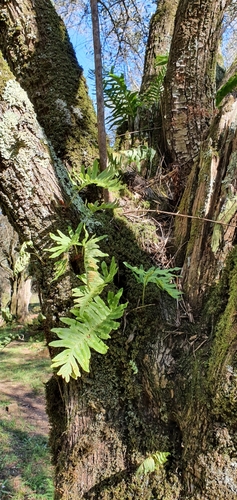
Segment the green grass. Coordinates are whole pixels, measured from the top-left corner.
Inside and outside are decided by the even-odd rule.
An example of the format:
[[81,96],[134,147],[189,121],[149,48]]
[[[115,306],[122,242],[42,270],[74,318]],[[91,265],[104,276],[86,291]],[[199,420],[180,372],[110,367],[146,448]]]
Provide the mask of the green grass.
[[[25,419],[23,415],[19,413],[14,394],[14,384],[20,384],[28,397],[32,398],[32,405],[34,401],[34,396],[44,396],[44,384],[51,374],[50,361],[45,354],[43,342],[36,342],[34,336],[34,341],[26,342],[22,340],[0,349],[0,361],[1,365],[0,376],[0,383],[7,381],[8,385],[13,383],[13,393],[8,391],[0,396],[0,500],[53,500],[53,472],[50,460],[47,438],[38,427]],[[10,332],[10,328],[0,329],[0,340]],[[7,412],[8,405],[13,405],[13,410]]]
[[0,476],[4,481],[0,481],[0,499],[12,499],[53,500],[52,470],[47,443],[47,438],[37,435],[30,436],[29,429],[24,429],[24,423],[14,420],[10,422],[1,421],[0,426],[1,455],[0,458]]

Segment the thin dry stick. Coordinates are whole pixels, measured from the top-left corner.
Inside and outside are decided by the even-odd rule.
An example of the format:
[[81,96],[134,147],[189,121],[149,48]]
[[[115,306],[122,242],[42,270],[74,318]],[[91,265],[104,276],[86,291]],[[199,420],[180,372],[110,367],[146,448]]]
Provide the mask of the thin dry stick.
[[228,223],[225,223],[221,221],[212,220],[212,219],[195,216],[184,214],[178,213],[180,212],[172,213],[174,212],[165,211],[157,209],[156,210],[146,209],[138,209],[134,211],[130,210],[128,211],[124,211],[124,215],[131,214],[138,212],[152,212],[164,214],[174,216],[182,217],[186,218],[195,219],[202,221],[213,222],[211,223],[219,224],[225,226],[236,228],[237,226],[237,225],[233,225]]

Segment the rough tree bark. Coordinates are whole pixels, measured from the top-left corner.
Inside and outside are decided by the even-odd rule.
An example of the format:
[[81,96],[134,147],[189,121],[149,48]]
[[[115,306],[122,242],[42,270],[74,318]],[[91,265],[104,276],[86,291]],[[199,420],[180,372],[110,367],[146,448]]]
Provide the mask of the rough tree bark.
[[28,272],[27,264],[19,261],[20,254],[19,253],[20,247],[18,234],[14,231],[7,218],[2,215],[0,217],[0,231],[2,242],[0,260],[0,269],[1,277],[0,296],[1,310],[3,307],[3,317],[6,315],[6,320],[8,312],[4,311],[7,307],[12,316],[21,322],[25,322],[27,318],[31,294],[31,279]]
[[[156,11],[151,19],[149,30],[149,35],[146,47],[143,75],[140,91],[141,96],[152,88],[156,78],[162,68],[156,65],[156,58],[159,56],[164,56],[169,54],[173,34],[175,17],[179,0],[158,0]],[[162,109],[159,101],[148,109],[142,109],[139,113],[139,129],[146,138],[148,145],[157,151],[157,157],[162,164],[164,148],[164,138],[162,120]]]
[[224,12],[230,1],[226,0],[213,1],[207,0],[189,2],[185,0],[179,3],[176,15],[174,33],[172,40],[165,84],[165,89],[163,102],[165,135],[171,160],[178,165],[181,180],[185,180],[193,164],[199,153],[200,144],[209,126],[215,112],[215,103],[216,67],[222,20]]
[[174,22],[178,4],[178,0],[157,0],[157,8],[151,19],[145,57],[144,67],[141,88],[141,93],[147,90],[159,70],[155,65],[156,57],[161,56],[168,55],[170,50],[174,26]]
[[[217,496],[221,500],[235,500],[237,491],[236,422],[236,288],[237,266],[236,251],[232,251],[218,285],[213,284],[213,295],[209,294],[202,316],[199,301],[196,324],[189,323],[187,314],[171,300],[165,301],[152,289],[147,294],[147,308],[137,308],[140,290],[121,263],[127,261],[134,265],[152,265],[142,241],[154,238],[156,252],[160,244],[155,237],[155,227],[149,218],[138,224],[120,215],[100,215],[101,226],[95,226],[98,232],[108,234],[106,245],[119,264],[118,284],[124,286],[124,298],[130,301],[130,307],[119,331],[112,336],[107,356],[93,355],[90,375],[83,375],[82,379],[65,384],[54,375],[47,387],[47,406],[52,429],[50,438],[56,472],[55,500],[101,499],[216,500]],[[74,228],[87,215],[80,199],[73,197],[66,170],[49,142],[48,137],[65,163],[73,164],[75,151],[83,133],[74,129],[71,121],[64,133],[60,125],[58,131],[63,148],[59,148],[57,130],[48,126],[46,135],[37,121],[33,106],[12,72],[27,90],[41,122],[47,127],[47,114],[39,112],[45,102],[50,102],[49,121],[54,98],[61,99],[53,84],[57,79],[61,90],[65,84],[64,71],[56,71],[58,47],[66,40],[65,60],[76,68],[76,63],[62,28],[49,0],[24,0],[20,6],[13,0],[0,4],[1,28],[0,45],[9,64],[1,57],[0,106],[0,202],[22,239],[33,241],[32,262],[42,293],[46,325],[46,340],[53,339],[50,330],[53,320],[70,308],[70,291],[76,280],[71,264],[68,275],[52,285],[52,264],[43,250],[49,246],[49,232],[66,229],[69,222]],[[184,194],[183,206],[205,206],[209,215],[225,184],[231,193],[236,185],[229,180],[235,173],[235,129],[236,105],[232,103],[229,120],[220,112],[220,121],[214,121],[210,133],[202,143],[200,165],[208,158],[204,169],[195,163],[190,174],[195,181],[190,202]],[[181,246],[189,240],[190,248],[185,264],[188,276],[189,262],[194,254],[201,256],[200,279],[193,279],[192,292],[187,286],[194,308],[204,287],[204,263],[207,256],[214,252],[209,245],[212,227],[201,222],[208,231],[201,234],[206,253],[200,252],[200,227],[191,233],[185,231]],[[145,457],[157,451],[169,451],[171,456],[167,469],[161,469],[139,479],[133,473]],[[46,59],[47,63],[45,94],[38,99],[32,78],[33,69],[41,76]],[[54,58],[42,53],[45,30],[53,38]],[[206,48],[210,32],[200,18],[201,31],[199,38]],[[36,35],[37,43],[26,41],[26,20],[28,14],[31,20],[31,35]],[[186,110],[190,104],[190,97],[183,103],[185,87],[182,78],[177,93]],[[174,138],[170,142],[171,156],[180,153],[179,142],[172,127]],[[192,39],[190,5],[196,14],[197,2],[189,2],[186,19]],[[75,70],[72,86],[84,88],[80,70]],[[214,8],[220,8],[220,1],[208,0],[197,5]],[[218,233],[214,249],[224,258],[221,237]],[[10,37],[13,32],[22,42],[20,58],[17,46]],[[218,263],[212,260],[211,281],[216,274]],[[187,134],[187,111],[179,119],[183,118],[184,135]],[[81,106],[89,107],[85,90]],[[210,178],[209,190],[205,191],[203,181]],[[170,69],[167,78],[167,89],[173,77]],[[175,101],[175,119],[178,115],[178,102]],[[189,62],[185,56],[188,76],[190,72]],[[202,49],[200,53],[206,62],[206,54]],[[195,13],[192,19],[195,27],[197,18]],[[194,145],[201,140],[193,136]],[[33,47],[30,57],[27,46]],[[175,93],[178,84],[174,77]],[[232,245],[235,237],[231,234],[230,239]],[[26,59],[21,59],[25,49]],[[227,233],[223,240],[229,242]],[[206,15],[208,27],[210,16]],[[197,70],[202,63],[198,60]]]

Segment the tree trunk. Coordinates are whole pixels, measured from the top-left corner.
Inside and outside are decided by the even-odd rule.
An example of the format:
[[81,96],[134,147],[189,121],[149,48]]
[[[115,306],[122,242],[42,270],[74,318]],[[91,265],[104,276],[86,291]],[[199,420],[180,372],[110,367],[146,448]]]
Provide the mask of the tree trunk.
[[178,0],[157,0],[157,8],[151,19],[149,30],[149,36],[147,42],[141,90],[141,94],[149,88],[150,84],[161,68],[156,66],[156,56],[163,56],[169,54],[174,27],[174,22],[178,4]]
[[98,143],[100,159],[100,166],[101,170],[105,170],[107,166],[107,146],[105,126],[104,102],[103,87],[102,60],[102,54],[100,38],[100,33],[99,18],[97,0],[90,0],[91,12],[93,34],[94,56],[95,67],[96,87],[97,109],[97,113]]
[[[202,221],[201,232],[198,224],[192,239],[187,231],[181,245],[189,239],[190,249],[185,262],[187,290],[193,306],[197,305],[199,313],[195,324],[189,323],[190,313],[184,299],[179,307],[175,301],[158,293],[156,287],[147,290],[145,308],[139,305],[141,289],[122,262],[127,261],[136,266],[150,267],[161,242],[157,237],[157,223],[147,217],[138,223],[120,214],[102,214],[99,219],[100,225],[94,225],[81,199],[73,192],[66,170],[37,120],[32,104],[5,61],[0,58],[0,202],[22,239],[33,241],[32,264],[42,293],[46,340],[52,340],[51,325],[71,307],[71,288],[77,283],[71,259],[66,276],[53,283],[53,264],[44,250],[50,246],[49,232],[66,231],[68,225],[75,227],[83,218],[97,234],[108,234],[103,248],[116,258],[119,268],[116,285],[124,287],[124,300],[129,300],[129,308],[118,332],[113,333],[106,356],[93,353],[90,374],[67,384],[55,374],[47,386],[47,404],[51,427],[50,441],[56,473],[55,500],[101,499],[212,500],[225,500],[235,500],[237,489],[236,466],[236,285],[237,281],[236,250],[230,254],[218,285],[213,284],[213,295],[209,294],[202,315],[197,290],[202,293],[206,277],[211,282],[217,275],[217,267],[227,255],[229,238],[232,244],[235,236],[230,232],[217,235],[211,251],[211,226]],[[225,120],[225,126],[216,118],[209,136],[202,143],[200,164],[194,164],[191,174],[194,188],[189,201],[184,197],[183,205],[205,207],[207,216],[221,212],[213,208],[226,185],[232,194],[235,185],[229,179],[235,171],[235,128],[233,124],[237,106],[233,103],[227,120],[220,113],[220,120]],[[45,100],[53,99],[50,90],[50,77],[65,82],[60,70],[56,73],[58,31],[55,14],[49,22],[48,11],[53,12],[50,0],[25,0],[20,7],[12,0],[1,8],[1,23],[6,31],[0,42],[13,71],[21,81],[28,81],[27,70],[40,72],[40,47],[36,44],[25,68],[25,77],[13,43],[11,52],[5,40],[10,34],[11,12],[15,15],[24,36],[22,7],[27,8],[32,21],[30,25],[36,37],[43,25],[54,28],[48,32],[54,49],[53,74],[49,68],[46,74]],[[168,465],[140,478],[135,475],[136,470],[146,457],[160,451],[171,452]],[[69,127],[64,134],[59,126],[59,133],[63,146],[62,160],[73,162],[75,130]],[[194,290],[189,291],[188,263],[201,256],[200,277],[192,275]],[[210,33],[210,12],[208,7],[199,19],[206,36]],[[171,153],[179,159],[180,143],[172,128]],[[41,121],[36,92],[32,81],[28,91]],[[190,5],[197,8],[197,2],[190,2],[184,14],[187,24],[191,20]],[[58,139],[55,125],[54,132],[47,129],[51,142],[55,132],[54,145],[57,149]],[[82,85],[79,69],[75,74],[74,86]],[[182,114],[184,132],[187,136],[187,111]],[[204,178],[210,178],[209,190],[204,192]],[[72,61],[67,41],[65,60]],[[172,75],[171,67],[167,77],[167,89]],[[178,102],[175,102],[174,117],[178,116]],[[201,50],[201,55],[208,66],[205,51]],[[54,44],[51,37],[54,30],[57,36]],[[210,0],[214,13],[220,12]],[[202,22],[205,13],[208,29]],[[200,250],[200,238],[206,253]],[[206,274],[206,264],[210,267],[210,274]],[[181,24],[176,22],[176,35]],[[184,108],[189,106],[189,93]],[[197,147],[198,138],[191,138]],[[186,59],[188,76],[191,71]],[[188,149],[183,155],[189,160]],[[224,209],[222,214],[231,222]],[[173,77],[175,93],[178,88]],[[210,47],[214,39],[213,27]],[[86,100],[81,106],[90,106]],[[221,255],[217,265],[216,254]],[[196,27],[196,14],[192,20]],[[59,96],[54,87],[56,101]],[[199,2],[200,10],[205,2]]]
[[26,277],[24,272],[23,272],[21,273],[20,274],[17,295],[17,312],[16,316],[18,320],[20,323],[24,323],[26,321],[29,314],[29,306],[31,295],[31,279]]
[[164,126],[168,152],[172,162],[178,166],[181,183],[185,182],[193,164],[197,160],[201,143],[214,115],[215,109],[215,101],[216,65],[219,46],[221,23],[225,10],[230,0],[211,0],[192,1],[184,0],[179,3],[176,15],[174,32],[171,45],[169,61],[165,81],[165,89],[163,101],[164,117]]
[[38,120],[52,144],[57,155],[69,167],[79,168],[81,164],[90,165],[97,154],[96,118],[91,101],[88,97],[88,92],[83,75],[83,70],[78,64],[64,24],[56,12],[51,2],[47,0],[38,0],[34,2],[29,0],[22,0],[18,2],[13,0],[1,6],[1,17],[0,46],[4,56],[18,81],[27,93],[36,111]]

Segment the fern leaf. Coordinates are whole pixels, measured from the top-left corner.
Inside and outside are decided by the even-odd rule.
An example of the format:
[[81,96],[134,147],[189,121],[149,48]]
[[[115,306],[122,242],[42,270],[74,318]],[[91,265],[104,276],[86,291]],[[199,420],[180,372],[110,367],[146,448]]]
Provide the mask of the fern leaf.
[[148,474],[153,472],[158,469],[162,466],[167,462],[167,459],[170,454],[169,452],[155,452],[155,453],[146,458],[138,468],[136,472],[137,477],[138,476],[144,476]]
[[94,274],[98,272],[98,266],[99,258],[102,257],[108,256],[108,254],[101,251],[99,247],[98,242],[107,237],[105,235],[98,237],[92,236],[90,239],[88,233],[85,228],[85,236],[82,242],[82,245],[84,249],[84,266],[87,279],[87,284],[89,287],[95,278],[96,280],[96,274]]
[[76,172],[72,172],[72,181],[79,191],[83,189],[89,185],[93,184],[105,189],[116,192],[122,189],[123,187],[118,177],[118,173],[114,167],[110,165],[104,170],[100,173],[98,161],[95,160],[92,167],[88,167],[85,171],[85,167],[81,167],[81,173]]
[[163,90],[163,83],[166,72],[166,67],[163,67],[159,72],[157,76],[152,81],[148,89],[143,95],[143,103],[146,107],[150,107],[154,104],[158,104],[160,100]]
[[55,258],[62,254],[63,253],[67,253],[70,249],[71,248],[76,245],[80,246],[81,245],[79,241],[80,234],[83,227],[83,223],[80,223],[77,228],[75,232],[70,227],[68,228],[69,236],[67,236],[59,230],[57,230],[58,236],[52,233],[48,233],[53,241],[56,241],[57,245],[57,246],[44,250],[51,253],[50,257],[48,258]]
[[165,65],[167,65],[169,56],[168,54],[166,55],[160,55],[156,56],[155,61],[155,67]]
[[54,281],[56,280],[65,273],[67,268],[68,262],[68,255],[66,254],[65,258],[58,261],[54,264],[54,267],[55,273],[54,277],[52,281]]
[[170,457],[170,453],[168,452],[155,452],[152,456],[155,462],[156,465],[157,466],[155,467],[164,465],[167,461],[169,455]]
[[52,360],[52,367],[55,368],[61,367],[58,372],[67,382],[72,375],[73,378],[80,376],[80,369],[76,369],[75,362],[85,371],[89,372],[89,363],[91,355],[90,349],[92,348],[103,355],[107,352],[108,348],[102,339],[108,339],[112,330],[116,330],[119,326],[118,320],[122,316],[127,304],[118,304],[122,293],[121,289],[116,295],[111,292],[108,295],[108,305],[97,295],[82,314],[81,309],[74,308],[73,313],[77,319],[67,318],[61,318],[61,321],[69,327],[64,328],[62,327],[51,329],[56,333],[60,340],[51,341],[50,346],[63,348],[65,349]]
[[154,459],[150,456],[142,462],[142,463],[138,468],[136,472],[136,475],[139,476],[144,476],[150,473],[155,471],[155,463]]
[[89,209],[93,214],[98,211],[103,210],[112,210],[118,207],[118,202],[116,201],[109,203],[105,203],[105,202],[101,204],[100,205],[98,201],[94,202],[96,203],[88,203],[87,205]]
[[[87,278],[86,274],[79,276],[80,280],[86,285],[73,289],[73,296],[75,297],[74,302],[78,308],[79,306],[82,314],[88,305],[93,299],[96,295],[100,295],[107,284],[113,281],[113,279],[118,269],[114,257],[113,257],[110,263],[109,269],[107,265],[103,260],[101,267],[102,274],[96,272],[93,282],[90,281],[87,285]],[[70,311],[75,315],[75,310],[74,308]]]
[[111,109],[111,117],[107,121],[112,127],[121,125],[125,121],[130,118],[128,117],[135,118],[138,109],[141,105],[140,98],[138,92],[133,92],[128,89],[123,75],[118,76],[113,73],[113,68],[111,71],[104,79],[104,87],[105,103],[107,107]]
[[[73,289],[72,294],[74,298],[74,300],[75,306],[80,308],[81,313],[83,313],[86,308],[96,295],[100,295],[106,285],[106,284],[99,274],[96,279],[93,283],[90,283],[90,287],[86,285],[87,286],[83,286]],[[71,312],[76,315],[76,310],[74,307],[71,311]],[[86,278],[85,281],[87,281]]]
[[126,262],[124,262],[124,265],[133,272],[134,277],[136,278],[137,282],[143,284],[144,290],[148,283],[153,283],[157,285],[157,287],[169,294],[173,299],[179,299],[182,294],[182,292],[177,289],[175,284],[171,281],[177,276],[173,273],[181,268],[165,269],[162,270],[153,266],[146,271],[144,269],[142,264],[139,268],[135,266],[132,266]]

